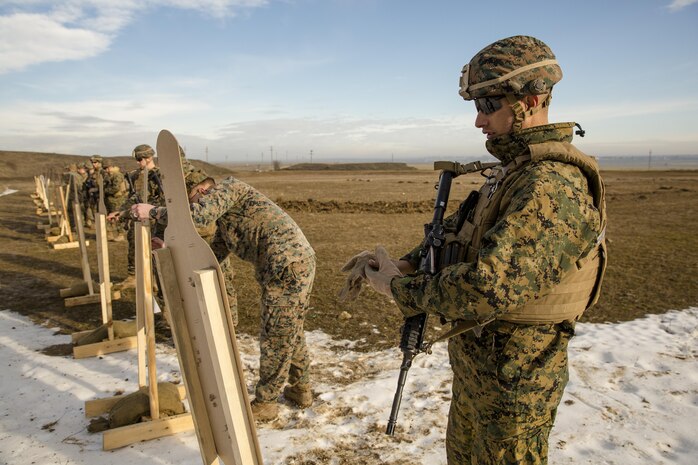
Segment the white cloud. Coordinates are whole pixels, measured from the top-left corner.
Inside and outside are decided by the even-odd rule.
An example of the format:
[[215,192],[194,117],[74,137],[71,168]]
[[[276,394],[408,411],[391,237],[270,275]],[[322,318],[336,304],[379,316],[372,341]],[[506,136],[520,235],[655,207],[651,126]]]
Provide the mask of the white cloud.
[[45,15],[20,13],[9,16],[0,17],[0,73],[19,70],[36,63],[89,58],[103,52],[108,48],[111,39],[105,34],[90,30],[78,28],[69,28]]
[[37,0],[10,1],[4,2],[8,9],[12,7],[12,13],[0,16],[0,74],[21,70],[29,66],[41,63],[90,58],[107,50],[119,31],[129,24],[138,13],[149,9],[162,8],[174,8],[194,10],[215,18],[233,17],[238,10],[265,6],[269,0],[122,0],[118,1],[88,0],[68,0],[57,5],[53,1]]
[[674,12],[678,11],[695,3],[698,2],[698,0],[673,0],[671,4],[668,6],[669,10]]
[[178,118],[206,111],[206,106],[199,101],[189,101],[173,95],[154,94],[145,99],[76,101],[77,102],[59,102],[19,103],[2,107],[0,111],[0,118],[4,123],[0,131],[0,136],[9,137],[17,135],[25,139],[31,145],[33,137],[61,137],[65,136],[88,139],[109,136],[123,136],[124,139],[129,140],[128,132],[156,131],[160,129],[162,124],[170,124]]

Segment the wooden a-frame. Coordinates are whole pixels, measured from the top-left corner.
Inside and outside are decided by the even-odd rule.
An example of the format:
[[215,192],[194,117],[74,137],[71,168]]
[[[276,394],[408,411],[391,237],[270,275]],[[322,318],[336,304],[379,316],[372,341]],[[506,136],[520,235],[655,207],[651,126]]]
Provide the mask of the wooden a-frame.
[[212,465],[220,459],[225,465],[262,465],[263,461],[248,397],[243,368],[237,348],[236,338],[221,272],[216,259],[208,245],[197,233],[190,215],[188,197],[182,173],[178,142],[169,131],[163,130],[158,136],[157,149],[168,209],[168,224],[165,234],[166,247],[155,251],[157,265],[166,306],[170,312],[173,335],[193,417],[204,465]]
[[[73,194],[73,213],[76,232],[81,258],[81,267],[83,276],[83,280],[67,288],[61,289],[59,291],[60,296],[64,298],[64,303],[65,307],[70,307],[95,303],[100,301],[100,293],[94,291],[99,285],[93,282],[87,251],[89,244],[85,237],[84,225],[81,207],[77,190],[76,174],[72,174],[71,179]],[[119,290],[112,290],[112,300],[116,300],[120,299],[121,295]],[[74,341],[81,336],[89,331],[72,334]]]
[[[102,176],[98,174],[99,198],[98,210],[95,216],[97,253],[99,274],[99,292],[103,324],[107,326],[108,338],[101,342],[73,347],[73,354],[75,358],[85,358],[132,349],[137,346],[137,336],[114,338],[112,315],[112,297],[110,273],[109,267],[108,246],[106,228],[106,207],[104,203],[103,181]],[[77,340],[84,332],[72,335],[73,341]]]

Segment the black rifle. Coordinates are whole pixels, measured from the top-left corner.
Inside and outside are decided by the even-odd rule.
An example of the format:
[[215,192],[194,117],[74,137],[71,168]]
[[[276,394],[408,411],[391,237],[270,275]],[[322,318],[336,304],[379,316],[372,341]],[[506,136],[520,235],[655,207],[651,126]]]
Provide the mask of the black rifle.
[[[131,173],[126,173],[125,176],[128,185],[130,196],[136,200],[136,203],[142,203],[141,197],[136,190],[134,181],[131,177]],[[148,179],[154,181],[158,187],[159,191],[159,197],[164,196],[164,192],[161,180],[156,172],[152,170],[148,170]]]
[[[445,243],[445,235],[443,220],[448,202],[452,179],[459,174],[454,170],[448,170],[444,169],[440,175],[432,222],[424,225],[425,239],[422,247],[421,270],[430,275],[434,275],[440,270],[440,263],[441,251]],[[402,329],[400,348],[403,354],[403,359],[400,370],[396,391],[393,402],[390,416],[386,430],[386,434],[393,435],[395,428],[405,382],[414,357],[420,353],[428,350],[424,342],[427,320],[427,313],[422,313],[405,319]]]
[[156,183],[159,189],[159,197],[162,198],[164,197],[164,191],[162,183],[160,178],[156,171],[152,170],[148,170],[148,177],[153,179]]
[[136,190],[133,179],[132,180],[131,175],[128,171],[126,174],[125,172],[125,178],[127,182],[128,186],[129,192],[130,197],[134,199],[137,203],[142,203],[139,195]]
[[[460,255],[459,246],[455,241],[449,250],[445,249],[445,233],[443,221],[448,202],[452,180],[459,175],[482,171],[495,166],[499,163],[482,163],[478,161],[463,165],[459,163],[442,161],[434,163],[434,170],[441,169],[432,222],[424,225],[425,233],[425,238],[421,251],[421,258],[420,269],[431,276],[435,275],[445,266],[456,262]],[[407,375],[415,356],[423,352],[430,352],[431,343],[424,343],[427,320],[427,313],[422,313],[405,319],[402,329],[400,348],[403,354],[403,358],[390,416],[386,430],[386,434],[393,435],[395,428],[403,391]],[[457,218],[457,229],[458,231],[466,220],[472,220],[472,216],[479,197],[478,192],[474,191],[464,200],[460,206]],[[479,324],[475,322],[467,328],[470,330]]]

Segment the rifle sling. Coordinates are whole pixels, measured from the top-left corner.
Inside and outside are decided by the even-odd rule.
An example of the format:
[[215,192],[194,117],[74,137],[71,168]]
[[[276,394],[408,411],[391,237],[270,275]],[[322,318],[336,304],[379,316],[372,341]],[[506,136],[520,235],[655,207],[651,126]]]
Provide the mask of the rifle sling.
[[435,343],[443,341],[471,330],[475,332],[478,337],[484,327],[496,318],[492,318],[481,323],[475,320],[458,320],[450,330],[442,334],[434,340],[426,343],[426,347],[430,349]]

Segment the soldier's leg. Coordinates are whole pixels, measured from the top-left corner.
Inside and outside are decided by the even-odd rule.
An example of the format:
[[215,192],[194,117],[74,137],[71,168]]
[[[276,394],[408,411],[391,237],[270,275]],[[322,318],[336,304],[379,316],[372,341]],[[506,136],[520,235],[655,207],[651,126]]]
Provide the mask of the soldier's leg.
[[92,202],[88,199],[86,203],[85,210],[86,226],[90,227],[94,224],[95,216],[95,206],[93,202]]
[[479,374],[483,380],[477,406],[473,407],[478,414],[473,433],[472,463],[487,465],[493,464],[547,464],[548,440],[558,406],[568,379],[567,358],[567,345],[574,332],[572,325],[516,325],[503,323],[484,338],[483,344],[491,344],[489,361],[483,365]]
[[238,326],[238,315],[237,294],[233,283],[234,273],[234,269],[232,263],[231,257],[229,254],[219,262],[220,267],[224,278],[225,288],[233,321],[234,326]]
[[298,290],[299,295],[304,296],[298,304],[297,313],[303,317],[298,323],[300,330],[294,345],[294,351],[288,373],[288,384],[292,386],[309,384],[310,380],[309,368],[310,366],[310,356],[306,344],[304,328],[304,320],[308,310],[310,293],[311,293],[314,280],[316,266],[314,256],[312,258],[295,264],[295,285]]
[[447,460],[449,465],[471,464],[473,434],[473,416],[472,407],[473,401],[472,394],[480,389],[476,386],[478,380],[475,365],[470,357],[469,346],[469,335],[461,335],[450,339],[448,347],[449,351],[449,358],[453,373],[452,390],[452,399],[450,405],[446,436],[446,444]]
[[128,244],[127,269],[128,276],[135,276],[135,226],[132,222],[128,226],[127,238]]
[[[275,283],[263,289],[261,314],[262,324],[260,335],[260,378],[255,390],[255,398],[263,403],[277,400],[287,380],[297,384],[308,383],[310,360],[305,342],[303,324],[314,277],[315,267],[314,259],[302,262],[297,262],[286,268],[278,279],[271,280]],[[288,378],[292,370],[293,379]]]

